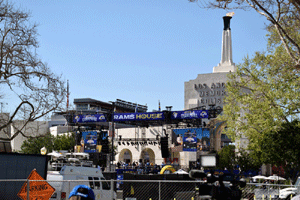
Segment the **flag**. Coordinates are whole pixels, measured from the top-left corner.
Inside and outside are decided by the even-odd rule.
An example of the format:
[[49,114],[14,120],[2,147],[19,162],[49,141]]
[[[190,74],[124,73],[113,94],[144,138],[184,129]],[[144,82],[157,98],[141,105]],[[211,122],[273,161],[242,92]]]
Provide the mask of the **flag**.
[[136,114],[138,111],[138,104],[136,104],[135,111]]

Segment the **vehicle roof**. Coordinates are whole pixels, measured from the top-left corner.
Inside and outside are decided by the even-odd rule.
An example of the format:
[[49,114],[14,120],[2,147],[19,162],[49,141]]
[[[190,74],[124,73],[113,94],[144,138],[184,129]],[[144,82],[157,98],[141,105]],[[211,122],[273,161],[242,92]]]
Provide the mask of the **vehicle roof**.
[[89,167],[83,167],[69,166],[65,166],[61,169],[60,174],[63,175],[78,175],[95,176],[103,176],[101,169],[97,168]]

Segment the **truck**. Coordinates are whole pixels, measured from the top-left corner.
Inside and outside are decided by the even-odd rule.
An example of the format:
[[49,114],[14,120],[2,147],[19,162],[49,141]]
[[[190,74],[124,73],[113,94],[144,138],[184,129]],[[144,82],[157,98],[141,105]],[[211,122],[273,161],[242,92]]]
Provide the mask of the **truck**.
[[288,187],[280,190],[279,193],[279,199],[289,200],[292,197],[298,194],[299,194],[300,190],[299,191],[300,183],[300,177],[298,177],[295,183],[292,187]]
[[113,186],[112,187],[111,182],[106,180],[100,168],[90,167],[74,166],[70,166],[66,165],[61,168],[61,171],[48,171],[47,176],[47,180],[50,185],[55,188],[55,192],[49,200],[64,200],[68,199],[70,193],[75,186],[80,185],[88,185],[94,192],[96,200],[109,200],[116,199],[116,193]]

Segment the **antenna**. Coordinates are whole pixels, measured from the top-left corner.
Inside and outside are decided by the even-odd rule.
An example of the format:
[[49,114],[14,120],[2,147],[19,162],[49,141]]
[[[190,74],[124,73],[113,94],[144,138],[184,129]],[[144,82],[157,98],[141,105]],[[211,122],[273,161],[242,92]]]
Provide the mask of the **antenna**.
[[67,110],[68,112],[69,104],[69,80],[67,80]]

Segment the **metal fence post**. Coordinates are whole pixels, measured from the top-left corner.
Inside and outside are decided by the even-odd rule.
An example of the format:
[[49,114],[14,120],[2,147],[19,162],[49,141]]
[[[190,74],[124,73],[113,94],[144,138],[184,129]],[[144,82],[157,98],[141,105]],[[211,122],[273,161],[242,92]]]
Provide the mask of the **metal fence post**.
[[114,181],[112,178],[110,182],[111,182],[111,198],[114,199]]
[[161,181],[159,181],[159,200],[161,200]]
[[27,200],[29,200],[30,184],[29,186],[30,183],[30,180],[28,178],[27,180]]

